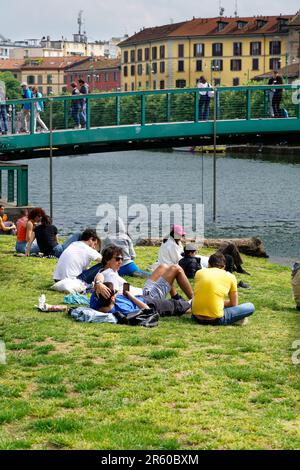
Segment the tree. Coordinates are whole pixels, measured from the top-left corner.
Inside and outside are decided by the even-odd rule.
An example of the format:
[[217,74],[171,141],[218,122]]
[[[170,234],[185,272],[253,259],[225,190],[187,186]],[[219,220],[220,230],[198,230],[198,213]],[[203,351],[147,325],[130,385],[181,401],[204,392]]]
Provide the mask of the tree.
[[7,71],[8,72],[4,72],[0,73],[0,81],[4,82],[5,83],[6,91],[6,96],[9,100],[22,98],[21,97],[21,93],[20,84],[18,80],[14,78],[13,74],[12,73]]

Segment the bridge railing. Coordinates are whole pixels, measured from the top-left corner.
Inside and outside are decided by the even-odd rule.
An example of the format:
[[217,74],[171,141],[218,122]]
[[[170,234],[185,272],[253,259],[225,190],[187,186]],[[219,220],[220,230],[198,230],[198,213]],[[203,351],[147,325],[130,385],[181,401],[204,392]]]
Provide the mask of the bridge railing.
[[[52,127],[54,131],[74,129],[76,122],[76,116],[79,112],[82,127],[91,128],[114,126],[137,125],[143,126],[148,124],[184,122],[199,122],[207,117],[202,115],[204,108],[199,109],[199,103],[202,99],[200,92],[204,89],[193,88],[195,89],[174,89],[150,91],[107,93],[101,93],[76,96],[64,96],[39,98],[27,100],[20,100],[6,101],[11,108],[10,117],[10,130],[13,135],[24,131],[24,117],[22,109],[24,103],[30,104],[30,114],[29,133],[34,133],[34,122],[37,104],[42,101],[45,109],[40,115],[46,126],[50,127],[50,101],[52,101]],[[262,85],[254,86],[214,87],[214,97],[210,99],[208,119],[213,119],[213,109],[216,105],[216,120],[231,120],[240,119],[244,120],[272,118],[272,92],[276,89],[281,90],[281,96],[280,108],[287,111],[281,117],[296,118],[300,119],[300,86],[282,84],[278,86]]]

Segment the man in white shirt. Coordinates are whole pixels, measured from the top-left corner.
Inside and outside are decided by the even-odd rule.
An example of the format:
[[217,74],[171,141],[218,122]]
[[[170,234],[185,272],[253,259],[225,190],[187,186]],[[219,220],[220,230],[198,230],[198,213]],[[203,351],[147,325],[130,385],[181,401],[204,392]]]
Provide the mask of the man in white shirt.
[[201,76],[196,86],[202,90],[199,92],[200,96],[199,105],[199,120],[203,120],[207,121],[209,118],[209,109],[210,99],[212,92],[207,91],[208,88],[211,88],[211,86],[206,80],[204,76]]
[[[102,255],[95,249],[100,245],[100,240],[95,230],[91,229],[86,229],[81,236],[81,241],[73,242],[62,254],[59,259],[54,272],[53,277],[56,282],[66,278],[73,279],[80,279],[90,285],[93,281],[95,276],[101,267]],[[91,261],[98,261],[99,263],[89,269],[87,269]]]

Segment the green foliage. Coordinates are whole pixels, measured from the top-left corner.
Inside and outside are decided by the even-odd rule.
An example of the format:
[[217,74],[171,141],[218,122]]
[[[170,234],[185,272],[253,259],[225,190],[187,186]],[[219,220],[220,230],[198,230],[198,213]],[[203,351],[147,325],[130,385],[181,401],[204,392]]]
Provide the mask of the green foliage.
[[4,72],[0,73],[0,81],[4,81],[6,88],[6,95],[7,99],[11,100],[14,99],[20,99],[21,97],[21,90],[19,80],[15,79],[12,73],[7,71],[8,72]]

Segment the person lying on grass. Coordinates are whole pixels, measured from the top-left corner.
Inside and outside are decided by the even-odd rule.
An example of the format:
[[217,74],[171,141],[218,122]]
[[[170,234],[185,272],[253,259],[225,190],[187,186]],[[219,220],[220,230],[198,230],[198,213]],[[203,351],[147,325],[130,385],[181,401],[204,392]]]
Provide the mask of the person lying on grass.
[[225,271],[226,261],[225,256],[218,252],[210,256],[208,263],[208,268],[196,272],[195,279],[195,283],[194,296],[192,306],[193,317],[198,323],[206,325],[228,325],[239,322],[239,324],[246,323],[245,318],[253,314],[255,309],[253,303],[247,303],[238,305],[238,301],[237,282],[235,276],[231,273]]
[[[153,308],[162,316],[170,316],[181,315],[190,311],[191,305],[177,294],[176,290],[172,283],[176,280],[188,299],[192,299],[193,293],[191,285],[180,266],[176,265],[160,265],[153,273],[150,278],[145,282],[142,296],[134,296],[130,291],[126,289],[126,283],[122,294],[111,281],[105,282],[105,271],[98,273],[95,279],[95,292],[91,295],[90,307],[94,309],[105,313],[109,312],[113,313],[120,312],[126,315],[138,309],[144,309]],[[122,260],[115,260],[120,256],[114,256],[108,265],[117,269],[117,264]],[[169,292],[171,296],[171,300],[165,300]]]

